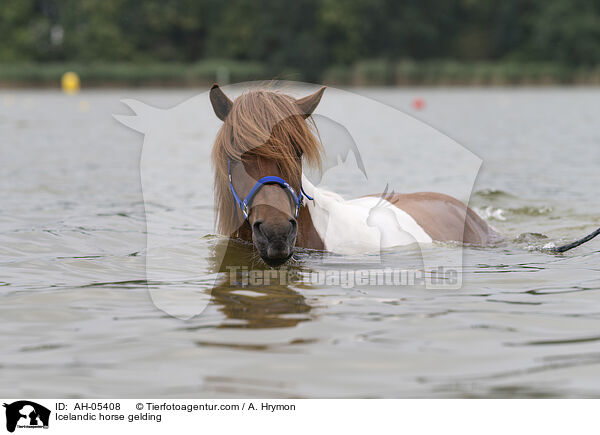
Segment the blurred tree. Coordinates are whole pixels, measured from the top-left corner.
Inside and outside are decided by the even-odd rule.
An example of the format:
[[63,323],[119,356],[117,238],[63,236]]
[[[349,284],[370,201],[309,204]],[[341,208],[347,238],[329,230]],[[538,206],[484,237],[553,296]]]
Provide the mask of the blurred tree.
[[298,0],[290,3],[278,0],[231,0],[224,5],[216,22],[213,23],[207,40],[208,56],[219,58],[230,58],[244,60],[256,60],[264,62],[275,72],[287,69],[296,69],[302,71],[311,80],[326,65],[327,55],[325,43],[316,32],[317,24],[317,8],[318,0]]
[[127,9],[133,6],[131,1],[125,0],[64,0],[56,3],[60,4],[58,22],[64,29],[64,43],[62,49],[62,58],[84,62],[95,61],[108,61],[127,60],[136,52],[133,42],[127,33]]
[[536,0],[536,14],[532,16],[531,25],[531,39],[522,49],[523,54],[538,60],[556,61],[565,64],[583,65],[597,64],[600,60],[600,2],[592,0],[548,1]]
[[49,18],[41,9],[39,2],[32,0],[2,0],[0,7],[0,39],[2,43],[0,47],[0,60],[7,61],[13,61],[46,60],[49,48],[49,39],[51,23]]
[[387,62],[402,59],[428,60],[451,59],[460,61],[509,59],[545,61],[572,66],[597,64],[600,60],[600,2],[596,0],[505,0],[501,2],[490,0],[322,0],[145,0],[141,2],[134,0],[3,0],[0,4],[0,62],[53,61],[108,62],[192,62],[209,58],[261,62],[272,75],[288,71],[298,71],[305,79],[316,80],[327,67],[334,65],[348,65],[364,59],[379,59]]

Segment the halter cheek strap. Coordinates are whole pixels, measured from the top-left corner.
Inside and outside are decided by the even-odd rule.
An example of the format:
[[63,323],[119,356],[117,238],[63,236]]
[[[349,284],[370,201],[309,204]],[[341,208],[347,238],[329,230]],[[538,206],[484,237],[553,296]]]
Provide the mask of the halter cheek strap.
[[248,194],[244,199],[241,199],[237,193],[233,185],[231,171],[231,160],[228,160],[228,172],[230,189],[235,200],[238,206],[241,210],[246,220],[248,219],[250,206],[253,198],[264,185],[271,184],[276,184],[281,186],[289,193],[295,204],[294,218],[298,219],[299,209],[303,202],[303,196],[310,200],[314,199],[306,194],[302,186],[299,194],[297,195],[293,188],[282,178],[275,176],[266,176],[257,181]]

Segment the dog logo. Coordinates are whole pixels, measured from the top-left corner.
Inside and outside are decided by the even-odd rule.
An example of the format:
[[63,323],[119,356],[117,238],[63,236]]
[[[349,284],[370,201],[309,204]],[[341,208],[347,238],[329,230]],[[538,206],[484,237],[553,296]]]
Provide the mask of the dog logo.
[[43,406],[31,401],[22,400],[7,404],[2,405],[6,408],[6,427],[9,432],[14,432],[16,428],[42,428],[47,429],[49,425],[50,414],[50,410]]

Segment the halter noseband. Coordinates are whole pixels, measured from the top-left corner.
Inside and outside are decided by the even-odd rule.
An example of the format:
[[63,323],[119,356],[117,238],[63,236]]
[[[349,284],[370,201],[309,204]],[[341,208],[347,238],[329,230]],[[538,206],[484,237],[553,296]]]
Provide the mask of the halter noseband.
[[228,158],[228,172],[230,189],[233,196],[245,219],[248,220],[249,211],[251,204],[253,198],[264,185],[271,184],[277,184],[284,188],[291,196],[295,203],[294,219],[297,219],[298,217],[300,207],[303,203],[303,196],[310,200],[314,199],[306,194],[302,186],[299,195],[297,195],[292,187],[282,178],[275,176],[265,176],[258,180],[244,199],[242,200],[237,193],[233,185],[231,171],[231,160]]

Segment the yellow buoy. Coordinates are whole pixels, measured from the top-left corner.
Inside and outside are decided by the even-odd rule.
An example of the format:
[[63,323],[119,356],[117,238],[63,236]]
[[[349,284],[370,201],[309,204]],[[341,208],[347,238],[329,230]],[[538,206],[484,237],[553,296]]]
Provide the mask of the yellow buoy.
[[72,72],[66,72],[62,75],[61,82],[61,86],[64,93],[70,94],[74,94],[78,92],[80,88],[80,81],[79,77],[76,73]]

